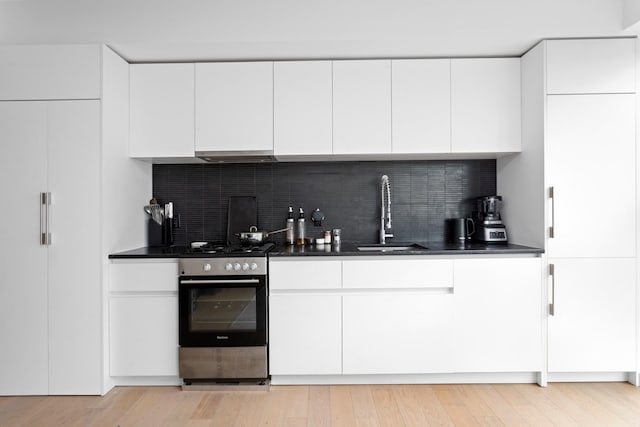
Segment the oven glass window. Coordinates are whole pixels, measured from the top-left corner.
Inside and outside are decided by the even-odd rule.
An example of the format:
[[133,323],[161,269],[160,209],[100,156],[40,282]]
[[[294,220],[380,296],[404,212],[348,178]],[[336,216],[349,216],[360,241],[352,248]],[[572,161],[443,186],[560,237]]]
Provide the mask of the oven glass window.
[[190,289],[190,330],[194,332],[254,331],[257,327],[256,288],[238,288]]

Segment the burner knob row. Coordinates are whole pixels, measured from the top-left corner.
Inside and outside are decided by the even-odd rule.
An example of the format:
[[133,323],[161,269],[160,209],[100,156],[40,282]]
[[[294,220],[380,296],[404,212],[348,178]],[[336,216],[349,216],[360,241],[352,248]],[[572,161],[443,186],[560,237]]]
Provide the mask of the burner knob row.
[[[252,270],[252,271],[257,269],[258,265],[255,263],[242,263],[244,264],[237,263],[233,264],[231,263],[226,263],[225,266],[225,270],[228,271],[238,271],[242,270],[245,271]],[[205,271],[210,271],[212,267],[208,264],[206,265],[205,266]],[[208,270],[207,266],[209,266]]]

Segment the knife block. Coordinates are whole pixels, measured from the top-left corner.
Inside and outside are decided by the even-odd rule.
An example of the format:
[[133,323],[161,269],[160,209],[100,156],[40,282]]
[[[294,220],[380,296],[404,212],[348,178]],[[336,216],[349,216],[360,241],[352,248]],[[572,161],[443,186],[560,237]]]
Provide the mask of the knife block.
[[148,229],[147,237],[148,247],[158,247],[165,246],[163,243],[163,239],[164,229],[163,225],[157,224],[153,219],[149,218],[148,221],[147,231]]

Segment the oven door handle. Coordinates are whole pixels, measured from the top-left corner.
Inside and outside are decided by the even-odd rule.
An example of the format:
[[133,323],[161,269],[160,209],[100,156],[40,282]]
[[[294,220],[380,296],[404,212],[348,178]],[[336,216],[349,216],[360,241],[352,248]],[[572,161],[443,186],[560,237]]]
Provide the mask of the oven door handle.
[[204,279],[180,279],[180,284],[257,284],[261,282],[257,279],[248,279],[226,280]]

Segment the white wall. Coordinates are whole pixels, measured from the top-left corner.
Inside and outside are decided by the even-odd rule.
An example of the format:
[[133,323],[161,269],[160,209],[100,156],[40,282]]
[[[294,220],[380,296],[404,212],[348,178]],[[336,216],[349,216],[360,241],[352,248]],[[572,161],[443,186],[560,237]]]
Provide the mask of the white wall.
[[623,26],[625,29],[632,30],[636,31],[640,29],[640,1],[636,0],[623,0]]
[[545,200],[544,177],[544,113],[545,91],[545,62],[544,43],[540,43],[521,59],[522,132],[522,153],[499,158],[496,163],[497,175],[497,193],[504,197],[503,216],[507,225],[509,241],[513,243],[543,248],[545,247]]
[[455,1],[429,0],[330,0],[320,1],[284,0],[191,0],[186,2],[147,0],[32,0],[12,1],[0,0],[0,43],[58,43],[105,42],[128,60],[306,58],[441,56],[518,56],[543,38],[622,35],[623,0],[459,0]]

